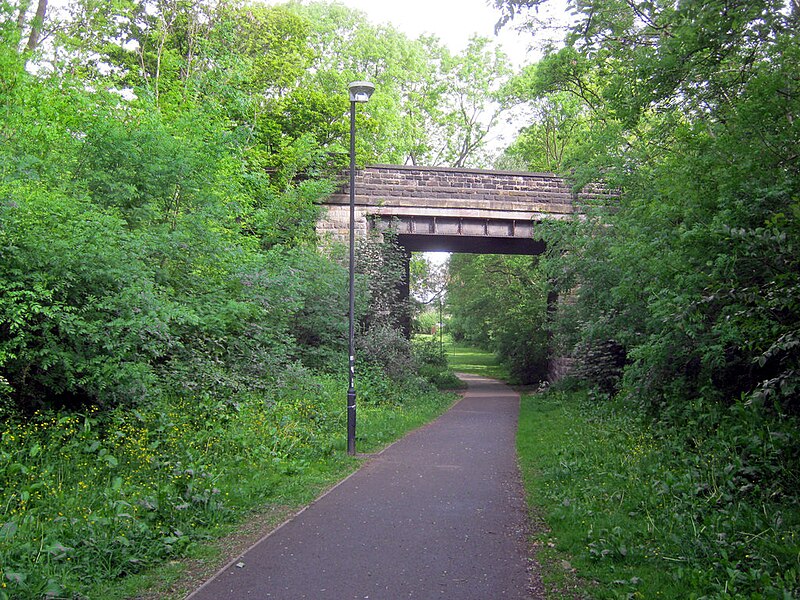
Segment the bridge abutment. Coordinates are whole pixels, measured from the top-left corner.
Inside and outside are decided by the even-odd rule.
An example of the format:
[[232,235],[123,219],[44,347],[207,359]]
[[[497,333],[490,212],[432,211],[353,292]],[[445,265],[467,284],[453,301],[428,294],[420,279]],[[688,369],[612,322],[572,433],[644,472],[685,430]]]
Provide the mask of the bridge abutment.
[[[316,229],[318,236],[322,241],[329,242],[337,242],[347,244],[349,237],[349,205],[327,204],[324,207],[324,212],[317,224]],[[358,206],[355,210],[355,230],[357,239],[366,237],[368,231],[367,212],[367,207],[363,206]]]

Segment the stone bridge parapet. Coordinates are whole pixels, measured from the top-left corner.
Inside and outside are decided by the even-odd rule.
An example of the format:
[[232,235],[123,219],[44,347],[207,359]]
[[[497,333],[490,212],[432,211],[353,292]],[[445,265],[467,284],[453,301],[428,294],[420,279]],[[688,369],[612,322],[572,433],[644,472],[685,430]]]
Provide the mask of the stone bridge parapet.
[[[374,165],[356,171],[356,235],[363,236],[371,225],[379,227],[393,221],[401,234],[437,236],[448,235],[483,237],[531,237],[533,224],[544,219],[564,218],[574,212],[576,201],[584,194],[575,194],[565,180],[553,174],[388,165]],[[347,240],[349,221],[349,183],[345,184],[325,202],[326,211],[318,226],[319,234],[339,240]]]
[[[357,194],[393,202],[413,199],[429,201],[433,205],[447,207],[465,207],[491,209],[507,209],[514,205],[518,208],[540,208],[545,211],[571,212],[573,194],[564,180],[550,174],[461,169],[377,165],[357,172],[356,179]],[[347,186],[341,192],[348,193]]]

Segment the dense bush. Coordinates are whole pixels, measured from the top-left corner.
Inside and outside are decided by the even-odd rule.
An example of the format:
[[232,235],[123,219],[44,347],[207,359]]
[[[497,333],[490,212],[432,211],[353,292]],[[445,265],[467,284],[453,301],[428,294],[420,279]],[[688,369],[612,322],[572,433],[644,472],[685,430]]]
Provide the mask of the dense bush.
[[[12,52],[12,59],[1,63],[9,94],[2,99],[9,109],[3,113],[2,132],[16,143],[4,146],[0,185],[0,395],[6,411],[64,407],[132,405],[168,392],[230,397],[241,392],[268,388],[291,361],[303,360],[310,366],[334,369],[342,365],[333,358],[343,349],[342,318],[346,280],[342,269],[312,248],[317,199],[332,189],[329,181],[284,182],[277,190],[269,179],[251,171],[240,155],[245,140],[228,132],[226,123],[189,107],[179,117],[159,109],[146,94],[121,109],[118,95],[70,89],[68,79],[37,79],[25,71],[24,62]],[[68,103],[53,94],[55,87],[64,87]],[[44,146],[35,142],[44,131],[50,141]],[[57,147],[62,154],[47,153]]]
[[424,310],[415,315],[412,323],[413,333],[418,334],[430,334],[439,329],[440,317],[438,308],[429,308],[428,310]]
[[[698,397],[731,406],[744,397],[772,411],[796,414],[800,367],[797,339],[799,316],[797,247],[800,183],[795,149],[800,142],[799,97],[796,74],[800,25],[797,10],[787,10],[782,2],[763,0],[744,4],[736,17],[726,13],[725,2],[692,3],[676,7],[663,3],[614,4],[590,1],[581,8],[563,47],[553,51],[515,83],[516,92],[534,104],[562,105],[566,94],[578,108],[563,116],[565,137],[561,138],[561,168],[578,186],[599,181],[617,193],[587,202],[580,220],[552,225],[547,238],[550,250],[549,275],[563,294],[575,298],[557,321],[557,338],[593,362],[612,343],[615,355],[626,359],[621,389],[656,412],[666,404],[691,402]],[[525,2],[506,0],[500,3],[512,14]]]
[[0,188],[6,199],[0,206],[4,244],[0,275],[4,292],[0,298],[0,360],[18,406],[29,408],[58,401],[75,405],[92,398],[112,404],[137,401],[159,389],[153,365],[175,350],[180,343],[173,331],[177,323],[189,321],[193,316],[155,283],[154,268],[119,218],[87,202],[78,202],[59,194],[48,193],[39,186],[12,182]]
[[362,286],[357,295],[357,308],[359,319],[356,340],[359,361],[376,366],[395,379],[402,379],[413,373],[414,367],[411,343],[406,328],[410,323],[410,300],[403,295],[403,283],[406,278],[405,253],[398,243],[395,232],[388,231],[383,234],[375,232],[365,239],[358,240],[356,268],[362,279]]
[[[314,226],[319,214],[318,201],[336,187],[333,178],[345,156],[347,96],[328,87],[360,77],[346,52],[312,53],[313,44],[332,45],[329,25],[366,34],[368,61],[379,60],[381,33],[367,25],[359,14],[320,7],[246,7],[237,3],[200,2],[189,5],[158,5],[147,0],[114,7],[101,14],[82,0],[38,23],[29,6],[0,1],[0,330],[0,397],[5,409],[132,405],[162,394],[187,393],[219,397],[267,389],[294,360],[327,372],[342,369],[346,343],[346,274],[340,265],[317,252]],[[359,331],[405,324],[397,297],[402,264],[375,244],[359,248]],[[368,116],[384,102],[378,97],[360,116],[359,161],[391,145]],[[28,34],[56,25],[60,35],[51,38],[47,59],[25,44]],[[416,48],[409,40],[392,37],[397,46]],[[386,101],[398,95],[386,86]],[[391,362],[395,371],[409,364]]]
[[377,366],[384,372],[396,379],[401,379],[411,373],[414,367],[411,343],[400,330],[386,325],[373,325],[364,333],[358,336],[357,341],[358,358],[360,362]]
[[0,357],[17,406],[28,409],[50,405],[78,406],[87,402],[108,406],[133,403],[168,390],[233,394],[267,385],[291,358],[305,358],[312,367],[329,361],[329,354],[341,349],[342,326],[333,320],[335,303],[344,306],[342,271],[309,250],[253,252],[231,233],[213,234],[209,215],[195,214],[179,221],[174,231],[132,229],[112,211],[18,183],[6,184],[7,201],[0,206],[5,247],[0,272],[5,292],[1,300]]
[[413,353],[416,368],[420,376],[428,380],[439,389],[459,389],[466,386],[454,373],[448,364],[447,357],[442,348],[438,339],[426,339],[414,340]]

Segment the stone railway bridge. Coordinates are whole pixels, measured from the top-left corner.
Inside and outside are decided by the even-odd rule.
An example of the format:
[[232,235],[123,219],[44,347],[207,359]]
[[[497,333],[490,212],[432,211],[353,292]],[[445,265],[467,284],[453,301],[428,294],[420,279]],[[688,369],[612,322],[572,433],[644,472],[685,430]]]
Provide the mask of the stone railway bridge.
[[[368,229],[384,230],[394,225],[400,242],[407,251],[437,251],[508,254],[538,254],[544,251],[544,244],[535,237],[535,226],[544,219],[562,219],[572,214],[584,194],[575,194],[563,179],[551,174],[386,165],[367,166],[356,172],[355,189],[356,236],[364,237]],[[346,242],[349,232],[349,181],[326,201],[324,214],[317,227],[319,235]]]
[[[409,259],[413,251],[438,251],[495,254],[541,254],[545,248],[544,242],[536,238],[536,226],[544,220],[567,218],[579,209],[582,200],[596,197],[598,193],[574,193],[564,179],[551,174],[388,165],[374,165],[357,171],[355,181],[355,225],[357,237],[364,237],[370,229],[384,231],[393,227]],[[347,242],[349,235],[349,181],[325,202],[323,215],[317,225],[317,231],[321,238]],[[558,379],[569,364],[562,359],[556,359],[551,365],[551,379]]]

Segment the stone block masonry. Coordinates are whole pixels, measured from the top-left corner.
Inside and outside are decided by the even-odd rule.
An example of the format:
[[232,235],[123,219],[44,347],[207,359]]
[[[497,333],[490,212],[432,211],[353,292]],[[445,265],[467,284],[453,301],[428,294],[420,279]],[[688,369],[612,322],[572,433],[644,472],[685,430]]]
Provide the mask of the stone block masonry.
[[[552,174],[389,165],[373,165],[356,172],[356,228],[358,237],[365,235],[369,227],[388,221],[399,222],[401,229],[406,223],[407,233],[415,234],[413,221],[460,223],[470,225],[458,228],[464,235],[488,235],[489,231],[510,232],[514,235],[530,235],[532,224],[547,219],[565,218],[573,213],[583,200],[599,195],[597,191],[591,194],[573,192],[565,180]],[[320,237],[343,241],[347,239],[349,228],[349,189],[347,182],[325,202],[325,212],[317,227]],[[427,234],[437,235],[436,228],[426,227]],[[522,229],[517,224],[527,224]]]

